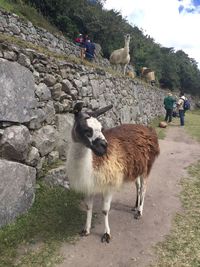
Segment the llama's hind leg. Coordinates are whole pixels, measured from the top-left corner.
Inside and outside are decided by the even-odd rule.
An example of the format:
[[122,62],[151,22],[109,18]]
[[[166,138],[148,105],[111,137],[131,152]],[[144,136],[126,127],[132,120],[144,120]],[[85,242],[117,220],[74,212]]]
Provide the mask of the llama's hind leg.
[[136,179],[136,188],[137,192],[136,203],[134,210],[135,214],[134,217],[135,219],[139,219],[142,215],[143,211],[144,201],[146,190],[146,179],[145,179],[141,176]]
[[105,193],[103,196],[103,207],[102,211],[104,215],[105,230],[101,240],[102,242],[106,242],[109,243],[111,238],[109,223],[108,218],[109,213],[110,209],[110,207],[112,199],[112,194],[110,193]]
[[112,66],[113,71],[117,72],[115,71],[117,71],[117,66],[118,65],[114,64]]
[[132,210],[135,211],[137,211],[139,207],[140,203],[140,196],[141,184],[140,177],[137,177],[136,182],[135,180],[136,192],[136,200],[135,205]]
[[82,236],[86,236],[90,234],[91,225],[92,217],[93,201],[93,195],[89,195],[91,196],[87,196],[85,199],[85,202],[87,211],[87,215],[85,227],[82,231],[81,234]]

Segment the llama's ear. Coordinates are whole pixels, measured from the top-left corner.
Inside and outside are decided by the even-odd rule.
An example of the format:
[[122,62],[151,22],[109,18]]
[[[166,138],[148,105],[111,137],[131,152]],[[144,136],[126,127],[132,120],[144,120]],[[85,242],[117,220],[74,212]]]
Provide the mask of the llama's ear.
[[80,102],[76,103],[73,109],[73,113],[76,115],[78,113],[82,110],[84,102],[83,104],[83,102]]
[[124,37],[126,39],[131,39],[131,35],[129,34],[125,34]]
[[92,112],[88,112],[89,115],[93,117],[97,117],[103,114],[112,108],[114,106],[111,104],[103,108],[101,108]]

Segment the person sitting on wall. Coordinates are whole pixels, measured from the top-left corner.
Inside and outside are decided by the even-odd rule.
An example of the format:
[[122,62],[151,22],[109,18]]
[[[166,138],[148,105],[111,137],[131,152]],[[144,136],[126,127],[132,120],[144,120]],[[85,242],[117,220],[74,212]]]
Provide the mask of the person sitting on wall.
[[83,34],[78,34],[80,35],[76,38],[75,39],[75,44],[79,46],[80,48],[80,55],[82,61],[85,57],[85,46],[88,36],[88,35],[83,36]]
[[74,39],[74,43],[78,46],[80,46],[82,42],[83,36],[84,35],[80,34]]
[[95,55],[95,44],[88,39],[86,42],[85,47],[85,57],[88,61],[92,61],[94,59]]

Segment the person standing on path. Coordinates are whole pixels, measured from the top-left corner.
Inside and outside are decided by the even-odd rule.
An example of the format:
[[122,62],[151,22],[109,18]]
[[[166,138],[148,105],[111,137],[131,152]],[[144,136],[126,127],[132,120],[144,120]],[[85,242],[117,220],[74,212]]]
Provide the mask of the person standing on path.
[[165,120],[165,121],[170,123],[171,121],[172,123],[172,119],[173,107],[174,103],[176,100],[172,97],[172,93],[168,93],[168,94],[164,99],[164,106],[166,111]]
[[184,118],[185,114],[184,107],[184,102],[186,99],[186,97],[185,97],[183,92],[181,92],[179,96],[180,97],[177,103],[178,112],[179,112],[180,121],[180,125],[183,126],[184,126],[185,123]]

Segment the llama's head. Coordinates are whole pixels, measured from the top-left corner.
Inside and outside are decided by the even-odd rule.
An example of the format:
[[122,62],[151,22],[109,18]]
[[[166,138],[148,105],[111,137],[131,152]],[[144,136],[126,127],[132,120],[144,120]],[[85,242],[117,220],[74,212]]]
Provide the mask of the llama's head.
[[124,35],[125,41],[126,43],[130,42],[131,37],[130,34],[126,34]]
[[83,144],[87,147],[91,149],[97,156],[103,156],[107,151],[107,142],[102,132],[102,127],[101,123],[97,120],[97,117],[104,113],[113,107],[110,105],[92,112],[83,112],[82,110],[83,104],[84,103],[80,102],[74,106],[73,112],[75,117],[75,119],[72,131],[72,137],[74,142],[78,142]]

